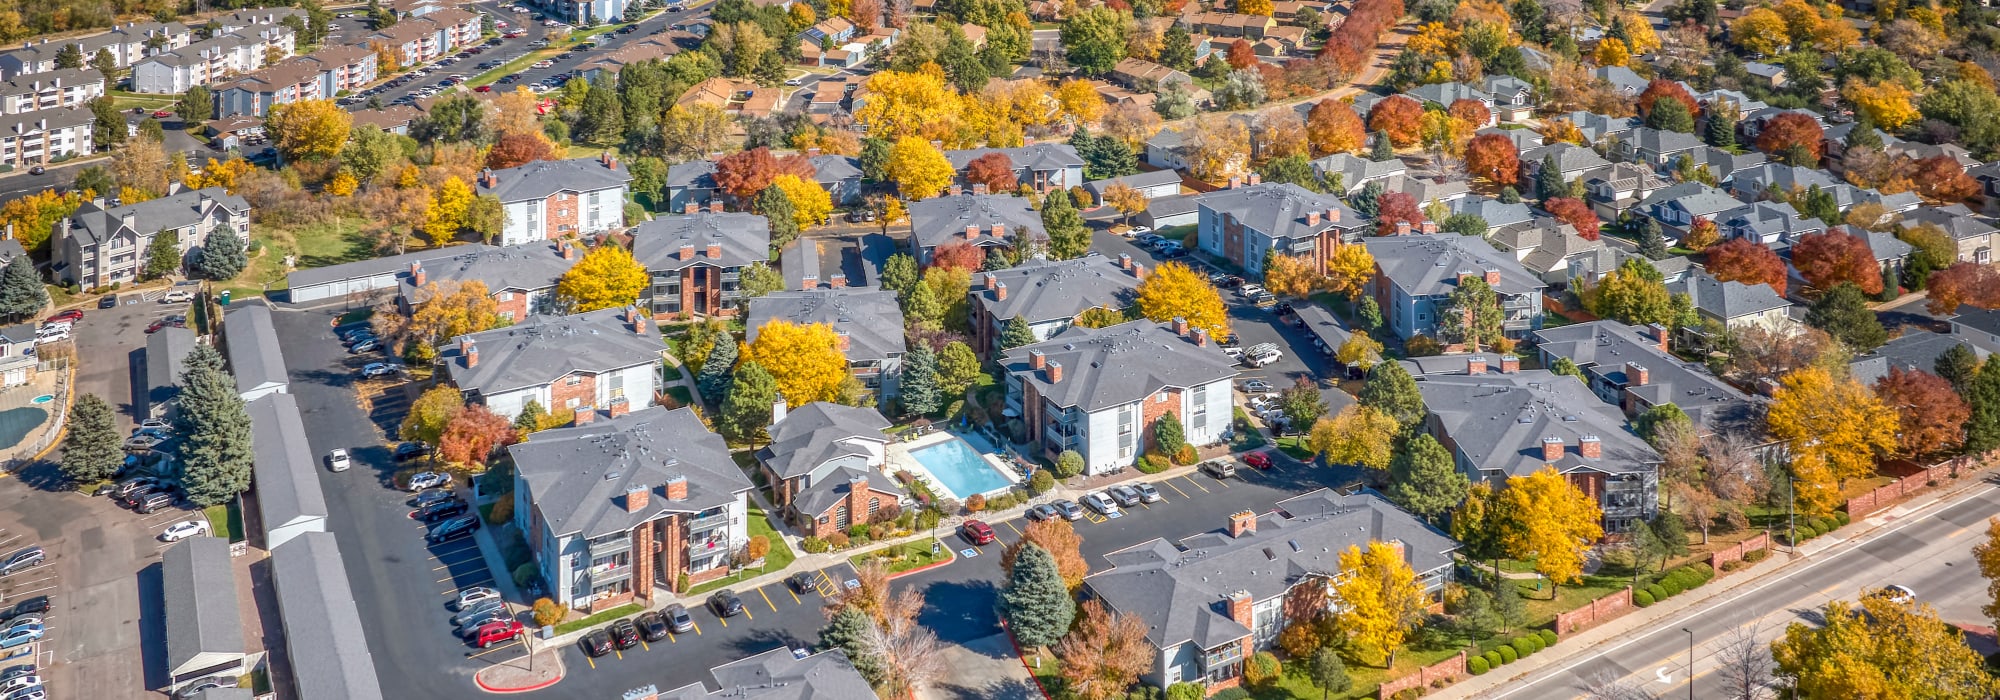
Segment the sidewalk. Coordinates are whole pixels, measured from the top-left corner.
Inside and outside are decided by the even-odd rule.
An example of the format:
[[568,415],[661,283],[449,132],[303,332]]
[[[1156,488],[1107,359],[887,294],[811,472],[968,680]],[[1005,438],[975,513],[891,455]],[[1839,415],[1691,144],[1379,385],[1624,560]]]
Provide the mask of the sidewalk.
[[1910,515],[1957,497],[1973,488],[1989,484],[1990,470],[1970,472],[1951,488],[1938,490],[1855,522],[1837,532],[1805,542],[1789,554],[1773,548],[1774,557],[1714,580],[1711,584],[1627,614],[1600,625],[1565,637],[1547,653],[1536,654],[1482,676],[1469,676],[1430,695],[1437,698],[1475,698],[1500,689],[1530,675],[1566,668],[1583,660],[1607,643],[1629,641],[1635,634],[1695,610],[1733,592],[1766,583],[1768,579],[1796,566],[1811,563],[1816,555],[1858,541]]

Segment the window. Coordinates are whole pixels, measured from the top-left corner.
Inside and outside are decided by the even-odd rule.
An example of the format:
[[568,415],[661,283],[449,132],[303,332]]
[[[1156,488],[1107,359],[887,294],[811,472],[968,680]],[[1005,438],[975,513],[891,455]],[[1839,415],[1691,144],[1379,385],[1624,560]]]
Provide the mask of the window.
[[871,497],[869,501],[868,509],[868,513],[871,519],[875,516],[879,509],[880,499]]
[[580,384],[581,380],[581,376],[572,374],[565,378],[565,386],[576,386]]
[[1193,406],[1191,418],[1188,422],[1191,429],[1197,431],[1205,431],[1208,408],[1207,393],[1208,385],[1201,385],[1194,388],[1192,398]]
[[565,402],[565,407],[572,410],[577,409],[580,405],[580,398],[572,397]]

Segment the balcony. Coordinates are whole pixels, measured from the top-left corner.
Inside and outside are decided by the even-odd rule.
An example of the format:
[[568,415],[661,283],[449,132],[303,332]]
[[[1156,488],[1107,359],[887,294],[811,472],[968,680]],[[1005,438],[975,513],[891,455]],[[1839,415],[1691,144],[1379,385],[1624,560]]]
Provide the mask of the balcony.
[[690,535],[710,531],[728,525],[731,521],[731,516],[726,512],[694,518],[687,523],[687,529]]
[[634,567],[629,564],[614,564],[609,563],[591,567],[587,572],[592,588],[631,578]]
[[629,535],[623,533],[614,536],[602,538],[589,543],[588,548],[589,555],[594,559],[598,559],[633,550],[632,539]]

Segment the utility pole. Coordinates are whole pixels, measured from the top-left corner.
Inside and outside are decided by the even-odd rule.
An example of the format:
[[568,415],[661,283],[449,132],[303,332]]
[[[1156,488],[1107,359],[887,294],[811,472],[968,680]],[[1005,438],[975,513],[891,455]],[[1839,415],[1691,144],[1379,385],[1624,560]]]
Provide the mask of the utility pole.
[[1689,666],[1687,674],[1689,689],[1689,696],[1690,700],[1695,700],[1694,681],[1695,683],[1695,638],[1691,628],[1683,627],[1682,631],[1688,633],[1689,643]]

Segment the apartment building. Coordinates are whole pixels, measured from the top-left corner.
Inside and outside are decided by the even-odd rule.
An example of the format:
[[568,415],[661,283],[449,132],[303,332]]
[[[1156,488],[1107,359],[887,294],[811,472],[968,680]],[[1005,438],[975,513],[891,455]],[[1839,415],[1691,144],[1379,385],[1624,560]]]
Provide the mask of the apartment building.
[[1519,338],[1541,327],[1543,318],[1542,291],[1548,286],[1541,278],[1525,269],[1511,254],[1500,252],[1480,238],[1448,234],[1403,235],[1367,238],[1363,243],[1376,261],[1377,274],[1367,282],[1365,292],[1374,297],[1382,311],[1386,325],[1405,341],[1419,335],[1437,337],[1440,315],[1446,310],[1451,294],[1468,279],[1478,277],[1494,290],[1503,313],[1503,330],[1509,338]]
[[499,171],[483,170],[478,179],[478,194],[496,196],[507,215],[498,241],[502,245],[513,245],[568,236],[578,236],[625,228],[624,205],[631,174],[624,163],[607,153],[597,158],[584,158],[556,161],[538,161]]
[[511,418],[517,416],[533,400],[554,416],[576,416],[585,422],[594,411],[607,410],[620,414],[653,406],[666,345],[655,328],[636,307],[604,309],[566,316],[536,315],[506,327],[460,336],[438,354],[451,385],[459,389],[470,402],[482,403],[496,413]]
[[1032,260],[1012,268],[983,272],[974,276],[970,295],[974,350],[982,357],[991,357],[1000,351],[999,342],[1006,325],[1018,316],[1028,325],[1036,341],[1043,341],[1070,327],[1078,316],[1093,307],[1125,311],[1136,303],[1137,289],[1147,270],[1125,253],[1114,260],[1095,253],[1081,258],[1062,261]]
[[648,294],[651,312],[658,318],[680,319],[701,316],[733,316],[743,312],[744,299],[738,283],[743,266],[769,261],[770,227],[766,217],[744,213],[723,213],[719,201],[712,203],[709,211],[670,216],[641,224],[631,231],[633,257],[648,270],[653,278]]
[[1231,383],[1237,373],[1236,364],[1203,330],[1191,329],[1184,319],[1166,323],[1141,320],[1098,329],[1074,326],[1042,342],[1009,349],[998,362],[1006,374],[1006,408],[1023,419],[1037,455],[1053,460],[1068,449],[1085,457],[1085,474],[1096,475],[1133,465],[1142,453],[1155,451],[1152,434],[1160,418],[1172,413],[1182,425],[1187,444],[1201,446],[1217,443],[1229,431],[1233,405]]
[[0,83],[0,114],[18,114],[56,108],[83,108],[91,101],[104,95],[106,85],[102,73],[92,68],[78,68],[20,77]]
[[1198,240],[1202,250],[1236,264],[1249,274],[1262,276],[1266,253],[1298,257],[1319,273],[1325,273],[1327,260],[1337,246],[1358,241],[1364,230],[1371,227],[1364,218],[1334,196],[1315,193],[1292,183],[1262,183],[1254,173],[1244,185],[1197,196]]
[[48,38],[27,42],[22,48],[0,54],[0,76],[11,78],[57,71],[57,56],[67,47],[75,47],[87,61],[101,51],[109,52],[118,68],[126,68],[152,52],[175,50],[193,42],[194,32],[182,22],[131,22],[94,35],[51,42]]
[[219,35],[174,50],[150,55],[135,62],[131,69],[132,91],[142,93],[179,94],[196,85],[204,86],[220,82],[231,76],[254,71],[266,65],[267,61],[293,56],[297,37],[289,27],[274,25],[256,27]]
[[241,196],[228,194],[224,188],[213,187],[197,190],[183,190],[158,199],[107,208],[102,198],[82,204],[73,215],[58,222],[51,238],[51,274],[55,279],[88,289],[136,279],[147,258],[147,251],[156,235],[169,232],[175,236],[182,259],[200,246],[212,230],[227,230],[247,242],[249,235],[250,206]]
[[93,125],[96,117],[87,108],[49,108],[0,116],[0,162],[20,169],[93,152]]

